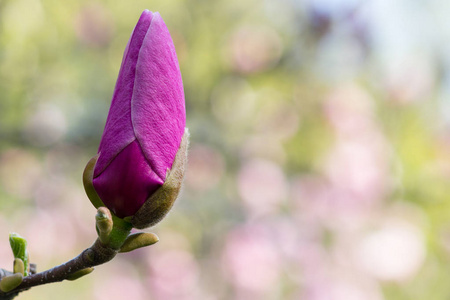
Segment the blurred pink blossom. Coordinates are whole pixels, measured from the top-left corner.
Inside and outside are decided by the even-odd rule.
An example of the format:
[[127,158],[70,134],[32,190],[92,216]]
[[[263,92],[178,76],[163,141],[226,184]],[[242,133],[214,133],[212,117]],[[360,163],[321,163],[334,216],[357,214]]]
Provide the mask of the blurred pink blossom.
[[387,76],[384,78],[385,80],[386,89],[395,102],[402,104],[407,104],[412,102],[429,100],[434,87],[435,79],[435,67],[430,60],[420,56],[415,55],[411,55],[387,65]]
[[108,45],[114,35],[114,24],[112,16],[106,7],[97,2],[95,2],[84,6],[75,16],[74,21],[75,32],[79,41],[89,47],[103,47]]
[[252,123],[255,129],[259,134],[263,134],[270,138],[272,142],[279,141],[285,141],[292,137],[297,133],[300,123],[300,119],[298,109],[292,103],[285,99],[281,93],[271,88],[264,88],[257,91],[257,98],[260,103],[263,103],[256,112]]
[[425,259],[426,253],[425,242],[423,232],[416,226],[404,220],[398,219],[385,219],[379,226],[364,236],[354,245],[356,263],[365,271],[369,274],[380,280],[404,282],[415,275],[422,265]]
[[92,274],[101,278],[95,278],[94,299],[97,300],[102,300],[106,299],[111,300],[124,300],[122,299],[137,300],[151,299],[151,291],[146,291],[145,287],[138,273],[128,264],[115,260],[113,264],[106,264],[103,266],[101,271],[104,276],[100,277],[99,274]]
[[374,132],[374,105],[373,100],[367,92],[358,86],[351,84],[346,84],[333,89],[329,94],[325,100],[324,107],[325,116],[338,137],[363,138],[365,137],[366,132]]
[[300,296],[299,299],[306,300],[383,300],[384,298],[379,286],[375,282],[356,275],[338,271],[333,274],[333,272],[328,272],[330,273],[319,280],[308,282]]
[[231,35],[228,42],[228,50],[226,59],[230,61],[232,68],[242,73],[252,73],[264,71],[274,66],[279,60],[283,51],[283,45],[280,36],[273,28],[263,25],[257,26],[242,26],[235,30]]
[[189,172],[187,172],[186,180],[186,184],[189,188],[201,192],[206,191],[216,186],[221,179],[225,170],[225,164],[223,156],[220,152],[209,146],[200,144],[193,144],[190,148],[189,154],[188,167]]
[[326,162],[325,169],[326,174],[333,186],[339,190],[347,194],[347,202],[351,205],[362,207],[371,207],[379,201],[383,200],[389,186],[388,163],[385,154],[376,140],[372,140],[372,143],[362,143],[350,141],[338,141],[332,149]]
[[[287,156],[283,144],[279,141],[274,140],[272,136],[263,133],[256,135],[248,135],[244,143],[241,148],[241,153],[242,157],[247,158],[256,158],[256,157],[265,159],[281,164],[285,163]],[[271,139],[272,143],[267,143],[267,139]]]
[[388,146],[374,115],[373,100],[363,89],[353,84],[348,84],[332,90],[325,103],[325,111],[328,119],[336,136],[336,141],[324,162],[323,171],[330,184],[329,190],[333,191],[330,201],[337,202],[336,209],[359,212],[364,211],[368,212],[382,201],[389,190],[391,184],[390,171],[390,164]]
[[29,152],[18,148],[16,149],[9,149],[0,154],[0,184],[6,192],[16,197],[23,198],[30,198],[37,187],[39,180],[43,175],[43,170],[42,165],[36,156]]
[[261,299],[262,296],[277,290],[279,278],[281,270],[281,263],[278,251],[272,241],[272,237],[261,227],[249,225],[237,228],[228,235],[226,239],[226,243],[222,258],[223,269],[229,281],[234,287],[236,294],[247,295],[247,299]]
[[238,174],[238,189],[239,193],[250,213],[255,216],[259,216],[272,213],[276,211],[281,203],[287,195],[287,182],[284,174],[280,166],[272,162],[265,160],[254,159],[244,164]]
[[199,295],[198,296],[199,291],[198,287],[199,283],[199,271],[197,262],[190,252],[175,249],[157,252],[157,255],[150,257],[148,261],[151,273],[148,277],[148,290],[153,299],[160,300],[193,300],[198,299]]
[[290,193],[294,210],[293,211],[293,215],[298,219],[304,222],[311,223],[315,225],[319,224],[329,216],[331,210],[333,210],[331,199],[331,191],[329,183],[326,179],[320,176],[310,175],[303,175],[291,180]]
[[36,146],[47,146],[58,142],[63,139],[66,133],[68,125],[67,124],[67,118],[65,114],[59,106],[46,104],[42,106],[42,104],[37,107],[33,107],[29,112],[30,115],[24,127],[24,136],[30,143]]
[[24,215],[20,217],[27,220],[25,227],[17,231],[27,239],[29,251],[32,255],[33,261],[39,262],[42,267],[46,264],[51,264],[55,262],[52,260],[54,256],[68,256],[75,255],[78,251],[82,250],[83,245],[77,245],[78,240],[77,229],[74,225],[76,222],[72,214],[60,209],[55,209],[47,208],[44,210],[35,210],[32,215]]

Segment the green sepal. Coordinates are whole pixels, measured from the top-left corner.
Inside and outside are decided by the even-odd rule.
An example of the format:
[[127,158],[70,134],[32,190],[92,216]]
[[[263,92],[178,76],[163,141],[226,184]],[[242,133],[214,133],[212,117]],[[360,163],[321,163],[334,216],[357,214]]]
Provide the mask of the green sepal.
[[15,258],[14,260],[13,269],[13,273],[21,273],[23,276],[25,273],[25,269],[24,262],[19,258]]
[[24,276],[28,276],[28,262],[27,243],[26,239],[15,233],[11,233],[9,236],[10,245],[14,256],[14,258],[17,258],[21,259],[24,265]]
[[83,183],[85,190],[86,193],[89,199],[96,209],[102,206],[106,206],[104,204],[98,195],[93,185],[93,178],[94,168],[98,159],[99,155],[97,155],[92,158],[91,158],[87,164],[83,173]]
[[164,184],[155,191],[144,203],[133,216],[131,216],[130,221],[133,227],[138,229],[142,229],[150,227],[156,224],[164,218],[170,210],[178,196],[181,189],[187,164],[187,157],[189,142],[189,132],[187,128],[185,128],[185,132],[182,139],[171,168],[166,174],[166,178]]
[[148,246],[156,243],[160,240],[159,239],[157,235],[153,233],[145,233],[141,232],[143,233],[136,233],[128,236],[127,238],[121,247],[119,251],[120,253],[129,252],[139,248]]
[[73,273],[73,274],[68,275],[66,279],[70,281],[73,281],[78,279],[93,272],[94,270],[93,266],[88,268],[86,268]]
[[1,291],[6,293],[11,291],[21,284],[23,280],[23,275],[20,273],[16,273],[11,275],[3,277],[2,278],[0,282],[0,289]]

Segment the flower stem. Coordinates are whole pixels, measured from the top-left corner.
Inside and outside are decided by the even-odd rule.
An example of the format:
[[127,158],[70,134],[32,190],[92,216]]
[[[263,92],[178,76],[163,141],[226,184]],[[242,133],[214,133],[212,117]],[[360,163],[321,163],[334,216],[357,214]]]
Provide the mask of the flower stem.
[[[0,300],[7,299],[11,299],[20,292],[35,286],[56,282],[59,282],[69,278],[73,274],[81,270],[102,264],[107,262],[114,258],[119,251],[104,245],[97,239],[93,245],[89,248],[84,250],[80,255],[65,263],[48,270],[35,274],[24,277],[22,283],[12,291],[5,293],[0,291]],[[4,276],[10,275],[12,273],[7,272]]]
[[112,249],[119,250],[130,233],[132,228],[132,224],[124,220],[119,218],[112,214],[113,226],[112,230],[109,236],[109,241],[108,246],[112,248]]
[[[20,284],[10,291],[6,292],[0,291],[0,300],[7,300],[12,299],[21,292],[35,286],[66,280],[73,280],[91,272],[93,267],[107,262],[113,259],[118,254],[119,250],[131,232],[132,227],[131,223],[112,215],[113,225],[106,243],[102,242],[101,237],[96,240],[92,246],[84,250],[81,254],[69,261],[60,265],[45,271],[38,273],[31,272],[31,275],[25,276]],[[15,275],[11,272],[0,269],[0,281],[3,277]]]

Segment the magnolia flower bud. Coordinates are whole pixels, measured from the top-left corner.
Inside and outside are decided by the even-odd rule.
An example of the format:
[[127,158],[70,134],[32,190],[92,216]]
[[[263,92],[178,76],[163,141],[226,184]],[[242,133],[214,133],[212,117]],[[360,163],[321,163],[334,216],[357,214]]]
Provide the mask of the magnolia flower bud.
[[[188,137],[185,127],[186,118],[183,85],[174,45],[166,25],[159,14],[144,10],[133,32],[125,50],[104,132],[99,147],[98,155],[89,162],[83,175],[86,192],[95,206],[106,206],[115,215],[120,218],[127,218],[135,227],[142,228],[156,223],[168,212],[178,194],[184,174]],[[154,201],[155,195],[165,194],[164,200],[160,197]],[[152,212],[142,212],[149,209]]]

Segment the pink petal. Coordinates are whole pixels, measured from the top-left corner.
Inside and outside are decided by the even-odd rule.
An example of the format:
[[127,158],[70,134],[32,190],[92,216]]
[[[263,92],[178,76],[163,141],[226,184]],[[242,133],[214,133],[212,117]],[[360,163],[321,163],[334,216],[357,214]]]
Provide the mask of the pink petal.
[[135,82],[136,64],[138,60],[140,50],[153,17],[153,13],[146,10],[142,14],[134,30],[126,48],[119,73],[114,92],[110,109],[106,123],[104,132],[100,143],[99,150],[100,155],[94,171],[94,177],[98,176],[114,158],[121,151],[135,139],[135,136],[131,120],[131,100]]
[[99,196],[107,207],[116,215],[121,218],[128,216],[134,215],[151,194],[157,190],[164,183],[150,168],[142,152],[138,142],[135,140],[119,153],[98,178],[94,178],[93,183],[96,190]]
[[136,67],[136,74],[131,107],[132,121],[137,139],[141,145],[144,154],[152,169],[164,181],[167,169],[171,167],[178,149],[184,132],[186,119],[184,93],[181,75],[175,49],[169,32],[159,13],[154,13],[152,22],[142,45]]

